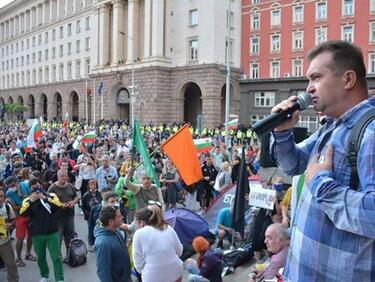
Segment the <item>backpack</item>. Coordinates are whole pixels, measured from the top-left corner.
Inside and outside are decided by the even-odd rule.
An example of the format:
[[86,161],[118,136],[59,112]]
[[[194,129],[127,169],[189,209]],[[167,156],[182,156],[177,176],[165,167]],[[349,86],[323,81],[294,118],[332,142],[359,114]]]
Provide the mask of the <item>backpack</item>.
[[229,267],[235,268],[242,265],[252,259],[254,255],[254,253],[251,242],[250,243],[243,246],[228,253],[224,254],[223,259],[223,264],[224,268]]
[[68,250],[66,262],[69,266],[74,267],[85,264],[87,261],[87,253],[88,253],[86,244],[82,239],[78,238],[75,238],[71,239],[70,244]]

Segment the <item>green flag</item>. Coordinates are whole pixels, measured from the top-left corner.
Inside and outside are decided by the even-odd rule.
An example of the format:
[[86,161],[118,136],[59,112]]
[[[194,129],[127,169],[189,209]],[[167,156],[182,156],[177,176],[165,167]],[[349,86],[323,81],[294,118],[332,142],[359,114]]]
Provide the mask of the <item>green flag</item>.
[[160,188],[160,184],[159,180],[156,175],[154,168],[152,164],[145,144],[140,128],[138,121],[134,120],[133,142],[133,149],[135,148],[139,153],[140,154],[143,161],[143,164],[148,176],[150,176],[155,184]]

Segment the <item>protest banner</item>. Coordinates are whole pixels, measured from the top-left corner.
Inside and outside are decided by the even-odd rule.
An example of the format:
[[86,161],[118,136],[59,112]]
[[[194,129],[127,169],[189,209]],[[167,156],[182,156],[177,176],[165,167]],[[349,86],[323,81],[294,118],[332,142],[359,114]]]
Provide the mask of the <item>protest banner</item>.
[[249,205],[252,206],[273,210],[274,206],[274,202],[273,200],[276,195],[276,191],[275,190],[267,189],[263,188],[261,184],[256,182],[252,184],[250,181],[250,186]]

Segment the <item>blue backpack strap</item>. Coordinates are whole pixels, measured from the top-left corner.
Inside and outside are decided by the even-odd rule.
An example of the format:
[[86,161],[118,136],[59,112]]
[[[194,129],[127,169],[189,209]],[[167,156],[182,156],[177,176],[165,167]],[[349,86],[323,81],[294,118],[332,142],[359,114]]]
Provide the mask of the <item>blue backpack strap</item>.
[[348,140],[347,149],[347,156],[351,170],[350,181],[350,187],[356,190],[358,189],[359,179],[358,175],[357,162],[358,154],[363,136],[365,131],[367,127],[375,118],[375,109],[372,108],[366,112],[355,124],[352,129]]

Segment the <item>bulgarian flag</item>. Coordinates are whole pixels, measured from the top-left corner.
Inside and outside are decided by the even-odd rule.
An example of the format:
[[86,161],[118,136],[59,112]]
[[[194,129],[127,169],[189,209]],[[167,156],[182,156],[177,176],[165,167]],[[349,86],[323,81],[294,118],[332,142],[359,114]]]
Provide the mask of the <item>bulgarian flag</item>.
[[96,133],[95,131],[91,131],[83,135],[80,141],[82,143],[91,143],[95,142],[96,137]]
[[211,150],[212,148],[212,139],[210,138],[202,138],[198,139],[194,139],[194,144],[197,151],[197,153],[205,153]]
[[238,124],[238,118],[235,118],[231,120],[228,122],[228,125],[229,129],[236,129]]
[[39,137],[43,136],[42,135],[42,131],[40,126],[38,120],[35,120],[33,125],[31,128],[27,137],[27,147],[32,148],[36,148],[36,144],[35,141],[37,141]]

